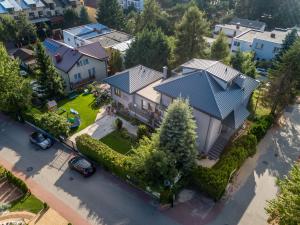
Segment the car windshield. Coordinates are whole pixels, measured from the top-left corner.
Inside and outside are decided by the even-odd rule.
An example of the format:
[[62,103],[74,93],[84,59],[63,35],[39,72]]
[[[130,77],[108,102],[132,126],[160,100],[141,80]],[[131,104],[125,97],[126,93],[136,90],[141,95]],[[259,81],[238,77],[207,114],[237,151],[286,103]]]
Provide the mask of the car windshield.
[[78,166],[82,168],[87,169],[91,168],[91,163],[86,160],[82,158],[80,158],[73,163],[75,164],[73,165]]
[[43,134],[39,134],[41,133],[37,134],[36,139],[38,142],[42,142],[46,139]]

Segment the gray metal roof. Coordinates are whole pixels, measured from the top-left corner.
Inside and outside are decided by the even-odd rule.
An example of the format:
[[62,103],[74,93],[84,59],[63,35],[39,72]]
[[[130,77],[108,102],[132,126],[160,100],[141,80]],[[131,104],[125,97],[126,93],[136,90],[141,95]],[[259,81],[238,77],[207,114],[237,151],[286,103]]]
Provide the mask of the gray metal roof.
[[219,119],[224,119],[248,97],[258,85],[258,82],[253,79],[249,77],[244,76],[245,79],[243,83],[243,88],[234,82],[226,89],[220,86],[219,84],[210,73],[200,70],[186,75],[181,75],[171,79],[169,79],[153,88],[157,91],[173,98],[183,97],[182,98],[190,99],[189,100],[191,106],[199,110]]
[[127,93],[131,94],[164,77],[162,73],[152,69],[146,67],[141,65],[137,66],[129,69],[116,74],[112,76],[105,79],[103,81],[107,83],[114,87],[118,88],[123,91]]
[[230,81],[240,74],[242,74],[240,72],[236,70],[231,67],[226,65],[221,62],[212,60],[198,59],[193,59],[181,65],[180,67],[184,68],[188,68],[198,70],[204,70],[208,72],[212,75],[226,82]]
[[266,25],[266,23],[256,20],[252,20],[237,18],[233,18],[230,23],[231,24],[238,25],[254,29],[259,29],[257,30],[263,29]]
[[236,129],[240,127],[248,116],[250,115],[250,113],[243,104],[241,106],[230,113],[223,122],[226,125],[232,128]]

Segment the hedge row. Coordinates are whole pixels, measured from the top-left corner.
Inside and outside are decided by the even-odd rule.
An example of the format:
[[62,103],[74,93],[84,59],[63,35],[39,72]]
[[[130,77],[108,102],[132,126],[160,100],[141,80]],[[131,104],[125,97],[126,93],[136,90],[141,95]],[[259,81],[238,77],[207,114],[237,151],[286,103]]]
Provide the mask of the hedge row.
[[53,112],[50,112],[42,114],[28,112],[23,115],[24,119],[49,133],[55,137],[61,137],[59,136],[67,137],[69,134],[70,129],[70,125],[66,118]]
[[26,184],[20,179],[14,176],[11,172],[0,166],[0,178],[6,178],[9,182],[13,184],[20,189],[23,193],[27,193],[29,190]]
[[200,166],[196,168],[193,172],[192,177],[192,181],[195,186],[201,191],[207,193],[211,197],[216,200],[220,199],[224,193],[229,182],[231,176],[243,163],[247,158],[254,155],[256,151],[257,140],[260,140],[266,133],[269,128],[273,122],[272,117],[263,117],[257,120],[252,126],[249,131],[249,133],[239,138],[230,146],[225,149],[223,154],[217,163],[211,168],[205,168]]
[[123,178],[125,178],[128,173],[128,171],[125,163],[127,156],[121,154],[113,150],[101,141],[94,139],[90,136],[86,134],[83,134],[83,135],[76,137],[76,144],[79,151],[84,155],[101,165],[106,169],[111,172]]

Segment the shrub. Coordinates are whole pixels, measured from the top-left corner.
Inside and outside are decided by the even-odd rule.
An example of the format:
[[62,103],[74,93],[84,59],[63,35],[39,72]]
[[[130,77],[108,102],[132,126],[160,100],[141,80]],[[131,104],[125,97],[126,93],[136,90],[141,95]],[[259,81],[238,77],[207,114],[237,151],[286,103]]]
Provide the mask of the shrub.
[[252,134],[248,134],[241,137],[237,140],[235,141],[234,146],[239,147],[243,147],[248,151],[249,155],[249,156],[253,156],[256,152],[257,140],[256,136]]
[[265,116],[261,117],[255,121],[254,125],[251,128],[249,132],[251,134],[255,135],[257,139],[257,141],[261,140],[264,136],[273,123],[274,119],[272,116],[268,115],[269,116]]
[[143,125],[139,125],[138,127],[137,134],[137,139],[139,140],[145,136],[148,137],[150,136],[150,134],[149,130],[147,126],[142,124]]
[[118,117],[115,121],[116,128],[119,130],[121,130],[123,126],[123,121],[119,118]]
[[49,133],[55,137],[63,136],[66,137],[68,136],[70,129],[70,125],[66,119],[66,118],[53,112],[50,112],[42,114],[32,113],[29,112],[24,115],[24,119],[30,122]]
[[0,166],[0,178],[1,178],[5,177],[9,182],[13,184],[20,189],[23,193],[27,193],[28,192],[28,188],[26,184],[20,179],[16,177],[9,171],[4,168],[5,167]]
[[125,165],[126,158],[127,157],[113,150],[102,142],[95,139],[86,134],[77,137],[76,140],[76,144],[79,151],[84,155],[101,165],[106,169],[112,172],[121,177],[125,178],[126,174],[128,173],[127,168]]

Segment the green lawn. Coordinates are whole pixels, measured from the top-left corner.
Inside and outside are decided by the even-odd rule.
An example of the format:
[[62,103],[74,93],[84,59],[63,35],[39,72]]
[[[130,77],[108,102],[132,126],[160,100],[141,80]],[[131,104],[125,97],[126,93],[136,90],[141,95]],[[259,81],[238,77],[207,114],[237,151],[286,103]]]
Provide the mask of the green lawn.
[[97,108],[93,107],[93,103],[95,99],[95,97],[91,94],[85,95],[81,94],[74,99],[71,99],[71,100],[67,98],[62,100],[58,102],[58,107],[66,110],[66,112],[60,115],[63,115],[67,117],[71,117],[73,116],[70,112],[71,108],[77,111],[78,111],[79,115],[80,115],[81,123],[80,127],[73,131],[73,133],[81,130],[85,128],[91,124],[94,123],[97,114],[99,110],[99,108]]
[[131,136],[127,137],[123,134],[121,133],[125,131],[121,131],[115,130],[106,136],[101,139],[100,140],[114,150],[122,154],[126,154],[127,153],[135,146],[136,142],[134,141],[134,137]]
[[26,211],[31,212],[36,214],[41,211],[44,207],[44,206],[43,202],[42,202],[33,195],[31,194],[27,194],[19,200],[12,204],[10,211]]

